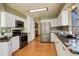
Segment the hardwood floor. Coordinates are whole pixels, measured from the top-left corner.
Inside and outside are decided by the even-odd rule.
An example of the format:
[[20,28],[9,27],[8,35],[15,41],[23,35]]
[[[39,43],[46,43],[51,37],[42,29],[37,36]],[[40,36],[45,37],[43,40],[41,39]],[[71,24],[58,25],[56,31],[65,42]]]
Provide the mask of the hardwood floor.
[[13,56],[56,56],[57,55],[56,50],[54,44],[55,43],[41,43],[39,39],[41,39],[39,37],[37,38],[30,43],[25,47],[19,50],[15,53],[14,52]]

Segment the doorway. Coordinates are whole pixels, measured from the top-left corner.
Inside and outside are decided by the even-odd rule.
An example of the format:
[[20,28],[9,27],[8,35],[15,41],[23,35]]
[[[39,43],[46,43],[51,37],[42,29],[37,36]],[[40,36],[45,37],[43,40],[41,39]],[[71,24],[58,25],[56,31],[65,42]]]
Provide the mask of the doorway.
[[38,33],[38,24],[39,23],[35,22],[35,37],[37,38],[39,34]]

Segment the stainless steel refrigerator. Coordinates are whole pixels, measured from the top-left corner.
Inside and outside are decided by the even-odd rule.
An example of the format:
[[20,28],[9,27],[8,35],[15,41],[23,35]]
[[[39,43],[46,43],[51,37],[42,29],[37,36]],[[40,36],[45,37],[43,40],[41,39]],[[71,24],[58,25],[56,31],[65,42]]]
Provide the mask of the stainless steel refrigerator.
[[41,34],[40,32],[41,36],[40,38],[41,42],[50,42],[51,41],[50,38],[50,22],[44,22],[40,24],[41,26],[40,25],[40,30]]

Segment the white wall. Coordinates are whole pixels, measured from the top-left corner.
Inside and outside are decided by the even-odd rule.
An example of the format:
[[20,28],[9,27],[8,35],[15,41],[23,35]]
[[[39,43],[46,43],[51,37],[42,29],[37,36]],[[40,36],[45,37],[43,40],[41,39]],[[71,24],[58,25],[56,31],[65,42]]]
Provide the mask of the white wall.
[[44,22],[50,22],[54,19],[41,19],[41,23]]

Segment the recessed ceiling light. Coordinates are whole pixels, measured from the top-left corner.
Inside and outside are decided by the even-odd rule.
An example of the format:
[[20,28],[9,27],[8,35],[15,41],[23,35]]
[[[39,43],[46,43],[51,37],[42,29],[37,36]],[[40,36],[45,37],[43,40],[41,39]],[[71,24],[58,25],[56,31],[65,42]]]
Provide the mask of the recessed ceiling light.
[[48,11],[48,8],[42,8],[42,9],[30,10],[27,11],[29,12],[35,12],[44,11]]

